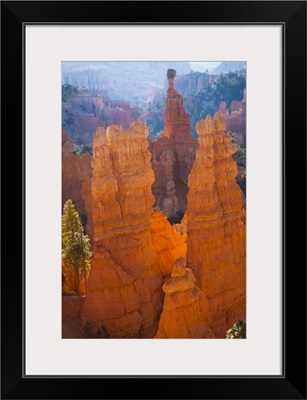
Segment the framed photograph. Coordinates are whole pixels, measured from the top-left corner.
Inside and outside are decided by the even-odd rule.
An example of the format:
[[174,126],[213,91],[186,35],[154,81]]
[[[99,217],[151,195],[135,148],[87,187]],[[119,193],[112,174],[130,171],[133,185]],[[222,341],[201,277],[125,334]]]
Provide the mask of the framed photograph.
[[[93,399],[190,398],[221,399],[306,399],[306,237],[298,228],[306,219],[306,1],[248,2],[184,2],[5,2],[1,3],[2,49],[2,93],[3,219],[7,228],[3,230],[2,265],[2,378],[1,395],[3,399]],[[19,257],[16,250],[18,227],[22,226],[22,245]]]

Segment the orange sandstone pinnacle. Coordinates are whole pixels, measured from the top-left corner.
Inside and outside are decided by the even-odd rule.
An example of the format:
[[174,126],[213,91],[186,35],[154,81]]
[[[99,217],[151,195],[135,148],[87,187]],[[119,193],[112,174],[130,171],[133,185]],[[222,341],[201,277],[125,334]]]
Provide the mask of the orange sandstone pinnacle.
[[[198,141],[190,133],[190,120],[183,108],[183,98],[174,88],[175,70],[168,70],[169,89],[167,93],[165,117],[165,131],[155,143],[148,142],[146,125],[140,121],[133,122],[127,130],[120,125],[111,125],[106,129],[98,127],[94,140],[93,156],[72,156],[73,142],[63,134],[63,196],[75,197],[76,209],[88,214],[87,232],[91,237],[93,256],[91,271],[87,283],[86,297],[78,305],[78,319],[80,310],[81,331],[88,322],[93,325],[95,331],[103,326],[112,338],[188,338],[225,337],[226,330],[238,320],[245,319],[246,262],[245,245],[245,213],[242,193],[235,181],[237,168],[232,156],[236,150],[229,136],[225,134],[225,117],[218,111],[213,119],[209,116],[197,124]],[[164,215],[151,207],[157,203],[167,216],[175,215],[178,210],[187,210],[181,226],[171,226]]]
[[225,337],[226,329],[239,319],[245,319],[246,267],[246,231],[244,222],[245,210],[242,209],[244,202],[241,190],[235,180],[237,173],[237,166],[231,156],[236,152],[229,136],[225,134],[226,123],[223,115],[219,112],[213,117],[209,116],[205,119],[198,122],[196,130],[199,135],[199,147],[193,167],[189,177],[188,207],[186,212],[187,230],[187,260],[195,275],[198,285],[207,299],[209,308],[209,322],[212,333],[216,337]]
[[95,137],[92,165],[91,195],[84,198],[91,203],[86,205],[87,209],[91,209],[93,248],[93,257],[91,270],[87,286],[87,293],[81,313],[81,321],[84,326],[88,321],[97,328],[104,326],[111,337],[153,337],[156,333],[163,304],[163,295],[162,286],[165,279],[171,273],[174,260],[186,254],[186,246],[180,234],[172,227],[161,213],[152,209],[154,198],[151,191],[154,175],[151,167],[147,136],[148,132],[145,123],[138,121],[132,123],[127,130],[119,125],[111,125],[105,130],[101,126],[97,129]]
[[165,282],[162,288],[165,294],[163,309],[159,324],[159,328],[155,338],[204,338],[208,336],[208,322],[209,318],[207,301],[204,295],[201,291],[195,284],[196,280],[191,270],[186,267],[186,259],[182,257],[175,261],[172,273],[170,279]]

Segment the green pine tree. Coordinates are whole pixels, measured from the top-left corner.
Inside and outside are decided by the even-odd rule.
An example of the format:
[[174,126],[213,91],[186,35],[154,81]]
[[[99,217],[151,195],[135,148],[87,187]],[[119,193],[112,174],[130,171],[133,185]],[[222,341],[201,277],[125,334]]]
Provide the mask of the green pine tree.
[[75,209],[73,202],[70,199],[66,201],[63,209],[62,222],[62,241],[63,247],[62,252],[62,256],[67,266],[72,265],[75,270],[75,290],[78,294],[79,289],[80,275],[83,275],[85,280],[85,288],[86,286],[86,276],[90,269],[90,265],[92,256],[90,241],[88,235],[84,234],[84,230],[78,213]]
[[246,322],[244,321],[239,320],[226,332],[226,339],[245,339],[246,337]]

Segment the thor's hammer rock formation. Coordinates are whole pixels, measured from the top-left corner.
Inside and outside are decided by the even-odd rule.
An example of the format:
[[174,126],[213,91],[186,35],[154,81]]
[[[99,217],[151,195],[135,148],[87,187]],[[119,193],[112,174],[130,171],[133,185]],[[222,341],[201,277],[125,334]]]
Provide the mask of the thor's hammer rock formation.
[[187,203],[188,181],[188,177],[194,162],[197,145],[197,140],[191,135],[191,126],[190,117],[185,111],[183,105],[183,98],[174,88],[174,79],[176,75],[176,71],[170,68],[167,72],[168,86],[164,119],[165,123],[164,130],[160,137],[154,142],[150,142],[150,150],[152,154],[152,166],[155,175],[155,179],[152,190],[156,200],[156,205],[162,209],[164,214],[168,217],[173,217],[185,212]]

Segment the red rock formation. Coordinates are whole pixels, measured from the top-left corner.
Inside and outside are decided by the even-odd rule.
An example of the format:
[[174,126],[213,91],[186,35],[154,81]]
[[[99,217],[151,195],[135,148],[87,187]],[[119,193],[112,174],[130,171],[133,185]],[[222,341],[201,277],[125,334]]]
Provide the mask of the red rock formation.
[[186,214],[187,224],[187,260],[193,271],[197,280],[197,284],[202,290],[208,301],[210,321],[210,327],[215,337],[225,337],[225,331],[239,319],[245,319],[245,281],[246,271],[245,226],[243,222],[245,212],[242,208],[244,203],[242,193],[235,180],[237,169],[235,162],[231,157],[236,151],[229,136],[225,134],[226,122],[224,116],[218,111],[213,119],[209,116],[205,119],[198,122],[196,130],[199,135],[199,147],[194,165],[189,178],[188,206]]
[[152,187],[152,191],[156,199],[156,203],[167,217],[175,216],[180,209],[184,213],[186,209],[186,198],[188,189],[187,185],[188,177],[194,161],[197,144],[197,140],[192,137],[190,126],[190,116],[184,111],[183,104],[183,98],[174,88],[174,79],[176,74],[175,70],[170,69],[167,73],[169,87],[167,91],[166,108],[164,116],[165,124],[164,130],[160,137],[154,142],[150,142],[150,150],[152,154],[152,165],[155,175],[155,181]]
[[81,196],[84,202],[85,206],[85,214],[87,217],[86,225],[85,229],[86,233],[90,238],[91,244],[93,241],[93,235],[94,231],[93,222],[92,212],[93,206],[93,202],[91,190],[91,181],[92,177],[90,176],[84,176],[82,180],[81,191]]
[[153,211],[154,198],[151,191],[154,176],[150,164],[151,155],[148,150],[147,127],[140,121],[131,124],[129,130],[117,125],[109,126],[106,131],[102,127],[98,128],[94,140],[93,173],[91,182],[93,238],[93,260],[87,287],[87,294],[81,316],[82,324],[91,323],[97,328],[103,325],[112,337],[153,337],[156,333],[163,303],[162,285],[165,277],[171,272],[174,259],[184,255],[186,250],[183,240],[176,230],[168,223],[165,217],[158,212]]
[[[82,219],[87,213],[89,211],[88,222],[88,233],[91,234],[91,212],[90,210],[86,210],[83,196],[88,195],[87,189],[90,184],[91,173],[91,161],[92,157],[87,153],[84,155],[73,155],[74,147],[72,139],[68,136],[66,132],[62,132],[62,210],[67,199],[71,199],[75,206],[76,211],[78,211]],[[62,287],[62,293],[68,293],[75,288],[74,280],[75,275],[74,266],[68,267],[62,261],[62,273],[64,273],[66,280]],[[85,287],[84,280],[81,278],[79,289],[79,293],[84,294],[85,292]],[[82,187],[84,186],[83,192],[82,196]]]
[[75,205],[75,209],[81,214],[86,214],[84,199],[83,200],[81,192],[82,186],[82,182],[85,177],[90,178],[92,173],[91,162],[92,156],[88,153],[81,155],[72,155],[73,147],[73,142],[64,131],[62,141],[62,204],[62,210],[65,203],[70,198]]
[[208,323],[209,317],[207,300],[200,290],[195,284],[196,280],[191,270],[187,268],[185,259],[183,257],[176,260],[172,271],[171,278],[165,282],[162,288],[165,294],[163,309],[159,324],[159,328],[155,338],[204,338],[208,336]]
[[83,305],[84,300],[84,296],[80,296],[75,294],[68,295],[63,295],[62,298],[62,338],[85,338],[85,333],[84,329],[80,323],[80,315],[81,309]]
[[68,135],[66,131],[63,131],[62,134],[62,156],[66,157],[68,156],[72,156],[74,151],[75,151],[73,141]]
[[174,259],[175,260],[186,254],[186,244],[185,239],[176,228],[176,226],[170,225],[166,218],[162,213],[158,211],[154,211],[151,217],[152,225],[151,223],[150,232],[154,247],[157,257],[157,261],[161,272],[162,272],[163,277],[169,276],[172,271]]
[[[75,281],[75,269],[73,265],[71,265],[67,266],[64,261],[62,258],[62,279],[64,274],[64,282],[62,281],[62,294],[68,295],[71,291],[76,292]],[[83,295],[85,294],[85,281],[83,276],[80,276],[80,278],[78,290],[78,294]],[[88,273],[87,276],[88,278]]]
[[240,101],[232,101],[229,109],[228,109],[225,101],[221,101],[219,110],[226,118],[226,132],[230,131],[236,133],[236,140],[239,146],[244,147],[246,146],[246,89],[244,89],[243,99]]
[[142,114],[138,107],[130,107],[128,102],[121,100],[111,100],[104,91],[97,94],[75,95],[62,105],[62,122],[63,126],[70,127],[74,133],[74,141],[78,138],[78,142],[85,144],[92,143],[93,137],[98,125],[106,127],[112,124],[120,124],[126,128]]

